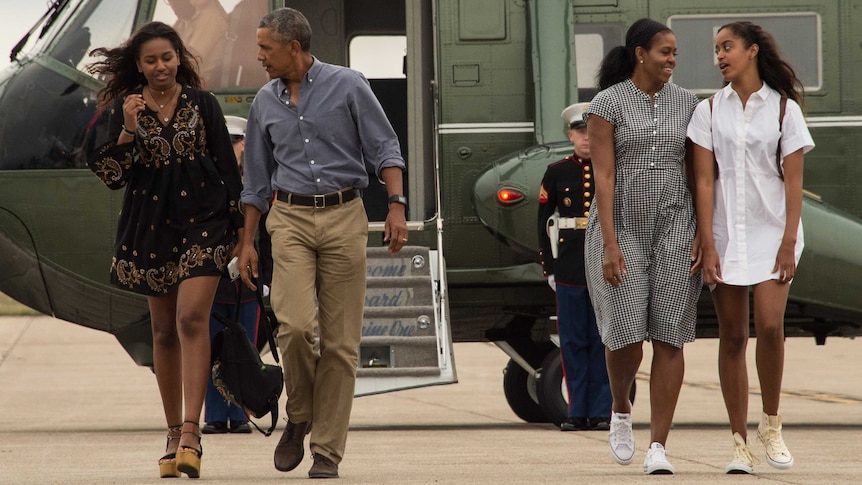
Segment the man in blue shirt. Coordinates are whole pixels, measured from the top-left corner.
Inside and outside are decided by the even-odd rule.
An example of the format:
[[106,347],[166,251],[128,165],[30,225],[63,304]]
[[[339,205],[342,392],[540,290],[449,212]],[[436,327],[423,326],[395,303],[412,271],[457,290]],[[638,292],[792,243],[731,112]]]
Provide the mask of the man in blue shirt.
[[[401,174],[405,168],[397,137],[368,82],[360,72],[322,62],[310,54],[311,29],[307,20],[297,9],[281,8],[263,17],[257,30],[258,58],[272,80],[257,93],[248,116],[243,202],[246,226],[239,250],[239,265],[244,283],[253,287],[250,277],[259,274],[253,239],[261,214],[270,211],[265,225],[272,239],[273,272],[271,302],[279,324],[278,339],[285,375],[288,423],[274,453],[275,468],[286,472],[298,467],[304,455],[303,437],[310,432],[310,449],[315,459],[308,475],[313,478],[337,478],[338,466],[343,456],[353,398],[364,305],[368,221],[359,191],[368,186],[367,162],[386,186],[390,201],[383,237],[392,253],[398,252],[408,239]],[[319,328],[319,352],[315,349],[315,327]]]

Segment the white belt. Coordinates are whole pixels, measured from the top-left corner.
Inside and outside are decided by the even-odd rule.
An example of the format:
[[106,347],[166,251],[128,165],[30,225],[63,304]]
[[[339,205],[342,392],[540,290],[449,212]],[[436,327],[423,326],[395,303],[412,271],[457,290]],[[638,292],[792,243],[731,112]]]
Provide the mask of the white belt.
[[574,217],[568,218],[560,217],[558,221],[558,229],[585,229],[587,226],[588,217]]

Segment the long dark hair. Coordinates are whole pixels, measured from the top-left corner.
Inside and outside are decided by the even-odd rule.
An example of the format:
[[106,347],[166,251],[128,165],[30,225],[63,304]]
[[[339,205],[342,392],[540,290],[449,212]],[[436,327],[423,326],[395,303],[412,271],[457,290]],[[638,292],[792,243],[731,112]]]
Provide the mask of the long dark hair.
[[670,28],[661,23],[649,18],[642,18],[633,23],[626,33],[626,45],[614,47],[606,54],[601,63],[597,77],[597,83],[600,90],[604,89],[630,78],[633,74],[636,60],[635,51],[638,46],[646,50],[650,49],[656,34],[663,32],[672,32]]
[[93,74],[102,74],[108,76],[106,86],[99,91],[100,104],[104,105],[146,83],[146,78],[137,68],[137,62],[143,44],[153,39],[162,38],[168,40],[176,51],[180,62],[177,72],[176,79],[182,85],[187,85],[197,89],[201,88],[201,81],[197,71],[197,62],[184,45],[178,33],[171,27],[161,22],[150,22],[140,27],[126,42],[115,48],[99,47],[90,52],[91,56],[104,56],[103,60],[87,65],[87,71]]
[[757,56],[757,68],[760,76],[763,81],[782,95],[797,102],[800,106],[803,106],[804,89],[802,83],[797,77],[793,68],[782,57],[773,36],[759,26],[748,21],[738,21],[721,26],[718,31],[725,29],[730,30],[734,36],[742,40],[746,49],[757,43],[759,48]]

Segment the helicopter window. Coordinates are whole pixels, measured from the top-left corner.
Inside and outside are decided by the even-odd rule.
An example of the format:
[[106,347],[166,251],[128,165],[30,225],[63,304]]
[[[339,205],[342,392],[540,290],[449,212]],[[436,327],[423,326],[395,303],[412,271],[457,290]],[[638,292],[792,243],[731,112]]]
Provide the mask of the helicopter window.
[[667,23],[673,30],[677,38],[677,45],[686,47],[680,50],[680,55],[685,57],[685,62],[679,62],[674,70],[673,82],[700,94],[710,94],[723,86],[723,79],[716,65],[713,38],[722,25],[739,20],[748,20],[761,26],[772,34],[781,50],[782,54],[793,67],[807,92],[819,90],[822,86],[821,29],[821,20],[819,15],[813,12],[776,14],[747,14],[743,17],[730,15],[683,15],[670,17]]
[[598,91],[596,79],[599,67],[603,58],[612,47],[619,45],[623,42],[626,25],[619,23],[594,23],[588,24],[574,23],[574,36],[575,56],[577,67],[578,100],[583,101],[590,101]]
[[595,77],[602,59],[604,50],[604,39],[600,34],[594,33],[589,34],[575,34],[575,51],[577,67],[577,81],[578,89],[596,87]]
[[260,20],[269,10],[269,0],[165,0],[157,3],[153,19],[173,26],[183,39],[187,47],[197,58],[201,76],[208,89],[257,89],[270,80],[268,75],[257,60],[256,29]]
[[386,79],[405,78],[404,67],[404,58],[406,50],[406,36],[385,36],[381,35],[375,36],[357,36],[351,39],[349,47],[349,67],[363,73],[368,79]]
[[133,0],[120,0],[108,2],[97,2],[81,8],[62,29],[59,35],[53,40],[47,52],[50,56],[64,64],[84,72],[86,65],[97,60],[88,55],[91,50],[97,47],[116,46],[126,39],[131,31],[137,2]]
[[[23,52],[28,53],[41,51],[56,34],[60,27],[64,25],[71,13],[74,9],[68,8],[64,8],[58,13],[51,13],[53,7],[46,7],[46,15],[50,14],[48,20],[36,27],[30,35],[27,42],[24,46]],[[56,15],[52,22],[51,16]],[[22,55],[18,54],[17,58],[20,59]]]
[[100,85],[83,71],[85,65],[96,60],[87,55],[95,47],[119,45],[131,32],[137,0],[114,0],[71,3],[61,13],[37,45],[45,47],[41,54],[54,62],[35,62],[24,65],[7,80],[0,110],[4,115],[0,121],[0,170],[84,168],[87,156],[98,141],[98,117],[96,93]]

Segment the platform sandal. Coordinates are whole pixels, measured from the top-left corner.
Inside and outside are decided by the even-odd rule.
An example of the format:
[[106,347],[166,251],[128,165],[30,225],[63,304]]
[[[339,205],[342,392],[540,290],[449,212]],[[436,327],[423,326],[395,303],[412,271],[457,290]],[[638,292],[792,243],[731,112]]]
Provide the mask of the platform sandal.
[[[168,453],[159,459],[158,463],[161,478],[176,478],[181,477],[181,473],[177,470],[176,453]],[[168,429],[167,441],[166,446],[166,452],[170,447],[171,440],[179,440],[182,432],[182,425],[175,426],[170,426]]]
[[[180,446],[176,454],[176,464],[178,472],[187,474],[189,478],[199,478],[200,476],[202,451],[201,436],[199,432],[184,431],[180,434],[192,434],[198,438],[199,449],[187,446]],[[199,428],[199,424],[191,421],[184,421],[184,423],[192,424]]]

